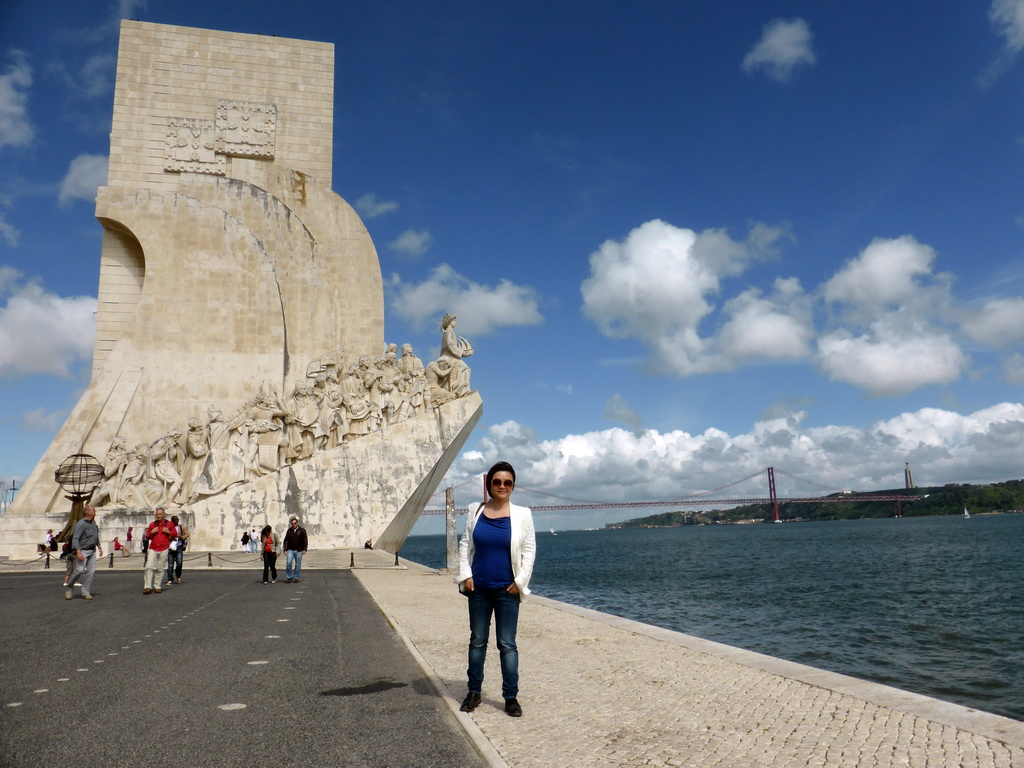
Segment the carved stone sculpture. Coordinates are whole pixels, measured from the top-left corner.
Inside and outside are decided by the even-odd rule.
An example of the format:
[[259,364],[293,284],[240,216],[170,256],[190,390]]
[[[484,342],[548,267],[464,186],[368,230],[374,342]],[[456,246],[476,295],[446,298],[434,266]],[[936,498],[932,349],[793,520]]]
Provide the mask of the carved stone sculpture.
[[470,393],[470,368],[463,360],[473,354],[473,348],[465,338],[459,337],[455,334],[456,314],[449,313],[444,316],[441,322],[442,337],[441,348],[441,357],[451,360],[450,371],[447,377],[447,389],[456,397],[461,397]]

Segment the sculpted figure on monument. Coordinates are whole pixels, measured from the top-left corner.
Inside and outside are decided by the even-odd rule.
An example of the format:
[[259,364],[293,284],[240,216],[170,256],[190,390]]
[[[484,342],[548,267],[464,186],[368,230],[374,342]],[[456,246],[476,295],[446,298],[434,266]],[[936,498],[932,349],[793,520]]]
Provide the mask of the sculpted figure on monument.
[[347,430],[342,389],[336,371],[332,371],[326,375],[321,374],[326,379],[320,404],[320,430],[325,436],[320,448],[326,450],[332,449],[338,446]]
[[431,398],[429,393],[425,371],[420,371],[417,375],[405,373],[403,377],[408,383],[409,416],[413,417],[425,412],[431,405]]
[[393,363],[389,362],[387,355],[374,359],[374,367],[377,375],[371,390],[371,398],[375,398],[381,412],[381,426],[386,426],[395,422],[396,405],[394,395],[395,381],[399,373]]
[[198,417],[193,417],[188,421],[189,430],[185,438],[185,444],[184,451],[185,457],[181,473],[182,478],[181,489],[178,496],[179,503],[187,503],[193,496],[196,482],[209,452],[209,433],[207,428]]
[[360,358],[359,364],[352,366],[342,382],[342,393],[347,429],[343,437],[343,442],[348,442],[376,430],[379,411],[379,407],[369,399],[367,389],[364,383],[363,371],[369,368],[366,356]]
[[127,460],[122,472],[117,494],[117,502],[128,506],[145,507],[147,502],[140,489],[145,479],[148,450],[145,443],[138,444],[126,454]]
[[319,444],[321,435],[320,422],[320,409],[314,396],[313,389],[297,380],[285,419],[287,426],[287,442],[286,457],[289,462],[308,458],[313,455],[315,446]]
[[402,345],[402,355],[397,361],[397,366],[400,372],[404,374],[410,374],[414,376],[425,376],[425,370],[422,361],[413,352],[412,345],[407,343]]
[[473,354],[473,348],[465,338],[456,336],[455,329],[457,319],[455,314],[449,313],[442,318],[441,325],[442,334],[441,351],[441,358],[448,358],[451,362],[447,388],[455,397],[461,397],[470,393],[470,368],[463,360]]
[[112,442],[105,457],[103,465],[104,471],[104,480],[94,491],[89,503],[93,506],[99,506],[108,501],[113,504],[117,502],[117,495],[118,487],[121,481],[121,474],[128,460],[126,449],[126,439],[122,436],[116,436]]
[[147,498],[151,498],[156,487],[159,483],[159,494],[152,506],[165,504],[176,497],[181,487],[182,479],[179,471],[182,461],[182,452],[179,443],[182,433],[180,429],[173,429],[168,434],[152,443],[148,451],[147,464],[147,482],[144,487]]
[[[261,390],[248,405],[245,411],[246,418],[252,422],[247,427],[249,439],[253,444],[248,450],[255,458],[247,459],[246,466],[258,476],[278,469],[282,463],[281,456],[284,440],[283,432],[287,421],[291,414],[280,401],[276,394],[265,393]],[[310,401],[315,409],[315,401]],[[283,452],[287,455],[287,449]]]
[[196,502],[202,497],[217,494],[229,486],[246,479],[245,460],[234,452],[233,436],[236,420],[228,421],[220,411],[211,406],[207,412],[208,420],[206,426],[210,441],[210,449],[191,495],[188,499],[189,504]]
[[451,358],[441,357],[428,365],[425,374],[432,405],[437,406],[448,402],[458,397],[450,390],[450,379],[453,369]]

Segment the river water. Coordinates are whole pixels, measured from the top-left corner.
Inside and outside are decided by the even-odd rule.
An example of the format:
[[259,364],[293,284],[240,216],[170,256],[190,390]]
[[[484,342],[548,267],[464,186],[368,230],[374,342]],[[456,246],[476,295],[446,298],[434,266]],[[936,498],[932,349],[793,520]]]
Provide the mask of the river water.
[[[1024,721],[1024,514],[976,515],[972,517],[931,517],[820,522],[537,533],[538,554],[531,589],[540,595],[716,641],[877,682]],[[444,535],[409,537],[401,551],[403,557],[438,569],[444,565]]]

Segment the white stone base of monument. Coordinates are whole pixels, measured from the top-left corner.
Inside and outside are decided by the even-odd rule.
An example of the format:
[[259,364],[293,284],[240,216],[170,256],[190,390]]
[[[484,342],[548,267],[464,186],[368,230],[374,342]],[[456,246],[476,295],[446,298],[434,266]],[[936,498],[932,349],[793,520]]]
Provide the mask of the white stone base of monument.
[[[168,504],[167,515],[177,514],[191,529],[190,552],[240,550],[242,532],[270,524],[282,539],[290,516],[297,516],[308,533],[310,550],[361,547],[369,539],[375,548],[395,553],[404,541],[482,415],[482,399],[475,392],[424,413],[246,483],[235,485],[216,495],[179,509]],[[66,514],[0,515],[0,555],[16,560],[32,559],[48,528],[58,532],[67,520]],[[133,526],[136,552],[145,526],[152,518],[150,511],[100,507],[96,519],[105,551],[115,535],[123,542],[128,525]]]

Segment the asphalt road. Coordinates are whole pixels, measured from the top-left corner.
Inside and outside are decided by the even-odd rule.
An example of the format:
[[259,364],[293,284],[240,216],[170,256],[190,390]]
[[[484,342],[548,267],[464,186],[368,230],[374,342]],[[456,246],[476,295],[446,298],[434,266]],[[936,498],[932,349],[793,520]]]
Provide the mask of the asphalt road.
[[348,571],[306,571],[300,584],[260,584],[261,572],[185,570],[182,585],[169,586],[160,594],[142,595],[142,572],[112,572],[100,567],[93,583],[94,600],[64,600],[61,571],[0,575],[0,765],[27,768],[42,766],[130,766],[164,763],[177,766],[299,766],[444,767],[485,765],[445,704],[357,580]]

